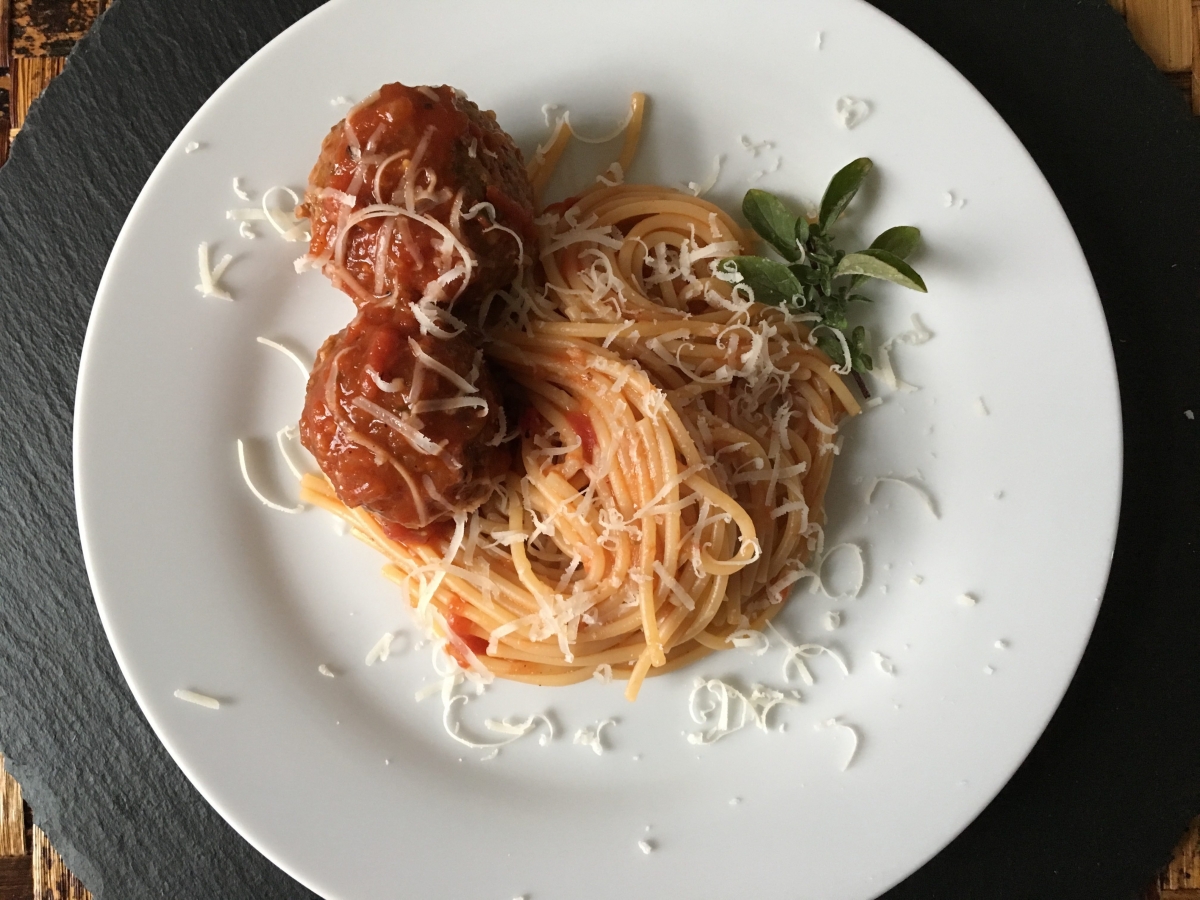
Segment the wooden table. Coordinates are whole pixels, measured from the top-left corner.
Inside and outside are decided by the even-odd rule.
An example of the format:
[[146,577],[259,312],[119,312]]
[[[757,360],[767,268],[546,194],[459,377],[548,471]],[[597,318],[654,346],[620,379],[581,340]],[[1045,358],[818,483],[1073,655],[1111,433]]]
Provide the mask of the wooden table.
[[[20,130],[30,107],[53,77],[63,70],[70,51],[112,0],[0,0],[0,166],[7,158],[10,143]],[[90,900],[90,894],[65,866],[45,834],[33,823],[34,813],[23,802],[19,785],[5,770],[4,759],[0,754],[0,900]],[[1194,113],[1200,116],[1200,0],[1109,0],[1125,18],[1134,37],[1163,73],[1186,95]],[[1142,900],[1200,900],[1200,818],[1196,819],[1178,844],[1171,862],[1144,891]]]

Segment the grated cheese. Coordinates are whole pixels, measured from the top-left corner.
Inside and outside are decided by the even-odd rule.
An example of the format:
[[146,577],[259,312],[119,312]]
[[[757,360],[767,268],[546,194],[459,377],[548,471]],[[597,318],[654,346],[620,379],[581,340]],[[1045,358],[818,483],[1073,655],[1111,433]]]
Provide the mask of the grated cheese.
[[[815,557],[815,566],[811,573],[815,576],[812,593],[818,589],[832,599],[848,599],[857,598],[861,593],[865,579],[865,562],[862,548],[856,544],[848,542],[843,542],[832,547],[823,553],[819,552]],[[824,568],[828,560],[841,550],[851,550],[855,552],[858,575],[851,592],[835,595],[828,590],[824,573]]]
[[741,629],[730,634],[728,640],[730,644],[737,648],[745,650],[755,656],[763,656],[770,647],[769,637],[761,631],[752,629]]
[[842,722],[837,718],[831,718],[815,726],[817,730],[836,728],[848,733],[852,740],[850,752],[841,768],[843,772],[847,770],[853,761],[856,755],[859,743],[859,736],[855,727]]
[[256,486],[251,479],[248,470],[245,455],[244,443],[241,439],[237,439],[237,449],[240,469],[244,482],[257,499],[266,506],[277,511],[290,514],[296,514],[305,511],[306,507],[303,503],[293,507],[286,507],[267,498]]
[[940,519],[939,513],[932,496],[924,486],[914,483],[915,479],[885,476],[872,478],[866,493],[866,501],[869,505],[880,483],[893,483],[906,486],[909,490],[917,494],[922,500],[925,506],[935,519]]
[[645,840],[638,840],[638,846],[644,855],[649,855],[655,848],[652,842]]
[[325,664],[320,664],[318,667],[319,674],[328,678],[335,678],[336,674]]
[[815,680],[804,660],[827,654],[834,658],[846,677],[851,673],[846,663],[839,653],[824,645],[813,643],[795,644],[782,634],[774,624],[769,622],[767,627],[784,645],[787,651],[782,668],[783,678],[787,681],[792,680],[788,670],[794,668],[798,677],[808,686],[814,686]]
[[840,124],[849,131],[861,124],[870,114],[871,108],[867,101],[847,95],[841,97],[836,101],[835,110]]
[[[454,692],[464,682],[464,674],[445,653],[446,641],[439,641],[434,648],[435,671],[445,672],[442,678],[417,692],[415,699],[419,702],[436,693],[441,695],[443,706],[443,727],[447,734],[455,741],[472,749],[481,749],[487,751],[482,760],[494,759],[500,749],[538,730],[540,725],[545,725],[546,732],[539,737],[539,744],[544,747],[555,737],[555,728],[550,718],[543,714],[534,714],[520,721],[487,719],[484,723],[485,729],[494,734],[505,735],[502,739],[494,741],[477,741],[461,734],[461,725],[454,717],[456,706],[464,706],[470,701],[466,694]],[[476,683],[476,696],[485,690],[483,683]]]
[[184,152],[189,155],[200,149],[201,149],[201,144],[194,141],[189,141],[184,148]]
[[[300,467],[294,461],[289,450],[287,441],[295,440],[300,435],[297,426],[290,425],[282,428],[276,432],[276,442],[282,458],[293,475],[299,481],[304,477]],[[335,517],[334,521],[345,524],[343,520]]]
[[477,393],[478,388],[474,383],[465,379],[448,367],[425,352],[414,338],[409,338],[409,345],[416,358],[420,360],[424,366],[436,372],[452,384],[467,394]]
[[872,651],[872,656],[878,669],[885,674],[895,676],[895,666],[891,659],[882,653],[876,651]]
[[840,627],[842,619],[840,612],[830,610],[827,612],[824,618],[824,626],[827,631],[833,631]]
[[234,177],[232,184],[234,194],[240,199],[247,202],[251,200],[250,196],[244,189],[242,185],[242,181],[240,177]]
[[220,703],[217,699],[185,689],[179,689],[173,692],[176,698],[192,704],[201,706],[209,709],[216,710],[220,709]]
[[743,134],[739,137],[741,145],[746,151],[751,153],[756,159],[762,150],[767,149],[773,149],[775,146],[775,142],[770,140],[765,140],[758,142],[753,141],[748,135]]
[[391,646],[397,634],[392,633],[385,633],[377,642],[366,655],[365,662],[366,666],[371,666],[376,662],[383,662],[387,660],[391,652]]
[[232,256],[226,254],[214,269],[210,267],[209,256],[209,246],[207,242],[201,242],[198,247],[198,262],[200,282],[195,289],[205,297],[213,297],[229,301],[233,300],[232,296],[219,286],[219,279],[232,260]]
[[309,369],[294,351],[282,344],[261,336],[256,337],[257,343],[270,347],[280,352],[289,358],[297,366],[306,382],[309,376]]
[[689,191],[696,197],[702,197],[714,187],[719,177],[724,158],[724,154],[719,154],[714,157],[708,173],[701,182],[688,182],[686,186]]
[[[715,716],[715,722],[709,730],[684,734],[689,744],[696,745],[708,745],[742,729],[752,721],[764,732],[769,732],[768,716],[771,710],[780,704],[795,705],[800,701],[797,694],[786,695],[779,691],[757,684],[753,685],[748,696],[724,681],[697,677],[689,698],[689,712],[694,722],[704,726]],[[700,698],[702,693],[707,693],[715,701],[702,705]],[[735,713],[730,707],[736,707]]]
[[615,726],[616,721],[612,719],[605,719],[594,726],[577,730],[573,738],[573,744],[590,747],[596,755],[603,755],[605,748],[602,741],[602,731],[607,726]]
[[608,684],[612,682],[613,678],[612,666],[606,662],[597,666],[592,675],[592,679],[598,681],[603,684]]
[[962,593],[956,599],[956,603],[961,606],[968,607],[974,606],[978,603],[978,599],[973,593]]

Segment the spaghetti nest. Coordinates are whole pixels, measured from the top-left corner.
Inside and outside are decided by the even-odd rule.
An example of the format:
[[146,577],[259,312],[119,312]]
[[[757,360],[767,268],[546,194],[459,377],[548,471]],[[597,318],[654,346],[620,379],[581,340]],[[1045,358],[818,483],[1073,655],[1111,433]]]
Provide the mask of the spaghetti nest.
[[526,399],[519,427],[507,438],[519,441],[519,459],[493,494],[476,511],[455,515],[453,533],[411,546],[390,540],[369,513],[341,505],[324,479],[307,477],[304,497],[349,520],[356,534],[388,558],[387,573],[463,666],[487,679],[494,676],[547,685],[573,684],[598,674],[628,679],[627,697],[634,699],[645,677],[678,667],[729,644],[738,631],[761,628],[778,610],[818,544],[839,419],[860,409],[827,356],[813,345],[805,319],[757,303],[736,275],[721,271],[720,260],[748,252],[751,243],[738,225],[713,204],[669,189],[602,182],[578,199],[550,207],[538,222],[542,279],[529,276],[480,308],[487,359]]

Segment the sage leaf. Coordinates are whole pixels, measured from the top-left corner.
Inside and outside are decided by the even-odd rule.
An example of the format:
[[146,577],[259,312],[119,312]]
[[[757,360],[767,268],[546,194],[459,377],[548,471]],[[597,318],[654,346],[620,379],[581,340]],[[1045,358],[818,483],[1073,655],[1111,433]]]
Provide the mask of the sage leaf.
[[845,166],[834,175],[827,188],[820,204],[819,223],[822,229],[826,229],[836,221],[859,190],[868,174],[874,166],[869,158],[864,157],[855,160]]
[[755,300],[760,303],[777,306],[791,303],[796,296],[803,294],[803,287],[787,266],[769,259],[753,256],[736,256],[721,261],[720,269],[723,274],[739,273],[745,283],[754,293]]
[[833,274],[838,275],[858,275],[890,281],[910,289],[925,293],[927,289],[921,277],[905,262],[897,256],[885,250],[875,249],[868,249],[855,253],[849,254],[841,260]]
[[[920,230],[912,226],[898,226],[881,233],[872,243],[870,249],[886,250],[901,259],[905,259],[916,249],[920,241]],[[856,275],[851,282],[852,289],[866,280],[868,276],[862,275]]]
[[803,245],[807,244],[810,234],[810,225],[805,215],[802,215],[796,218],[794,226],[794,236],[799,245]]
[[884,250],[901,259],[905,259],[916,249],[920,241],[920,230],[912,226],[898,226],[889,229],[879,235],[872,243],[870,249]]
[[758,234],[772,246],[786,259],[791,262],[798,260],[801,256],[796,240],[796,218],[777,197],[768,192],[752,188],[745,195],[742,206],[743,215]]

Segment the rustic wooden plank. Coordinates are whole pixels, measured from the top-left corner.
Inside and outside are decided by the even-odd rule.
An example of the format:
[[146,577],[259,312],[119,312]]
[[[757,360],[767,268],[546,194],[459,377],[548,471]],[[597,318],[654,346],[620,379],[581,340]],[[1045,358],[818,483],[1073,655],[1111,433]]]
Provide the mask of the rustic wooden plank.
[[53,78],[62,72],[66,61],[62,58],[41,57],[31,58],[15,57],[11,71],[12,84],[11,125],[13,133],[19,131],[32,104],[42,92]]
[[9,102],[10,96],[8,75],[0,76],[0,167],[6,161],[8,153],[10,124],[9,112],[10,106]]
[[1174,73],[1164,73],[1164,77],[1178,89],[1183,95],[1186,101],[1191,104],[1193,100],[1192,90],[1193,72],[1189,71]]
[[1192,9],[1192,63],[1191,92],[1192,110],[1195,115],[1200,115],[1200,0],[1193,0]]
[[4,757],[0,754],[0,857],[16,857],[25,856],[28,852],[25,839],[24,806],[20,787],[5,768]]
[[1197,818],[1177,846],[1172,861],[1159,877],[1159,887],[1163,892],[1185,890],[1200,891],[1200,818]]
[[106,0],[11,0],[12,40],[11,51],[13,57],[65,57],[76,43],[88,30],[101,10],[108,5]]
[[1125,0],[1127,23],[1136,41],[1148,54],[1160,70],[1168,72],[1182,72],[1192,69],[1193,45],[1192,0]]
[[1159,892],[1154,900],[1200,900],[1200,889],[1183,889],[1179,890],[1168,890]]
[[0,0],[0,69],[8,69],[10,62],[10,28],[11,0]]
[[28,856],[15,856],[13,857],[0,857],[0,900],[34,900],[33,887],[32,858]]
[[91,895],[73,874],[68,870],[44,833],[35,825],[33,829],[33,900],[91,900]]

